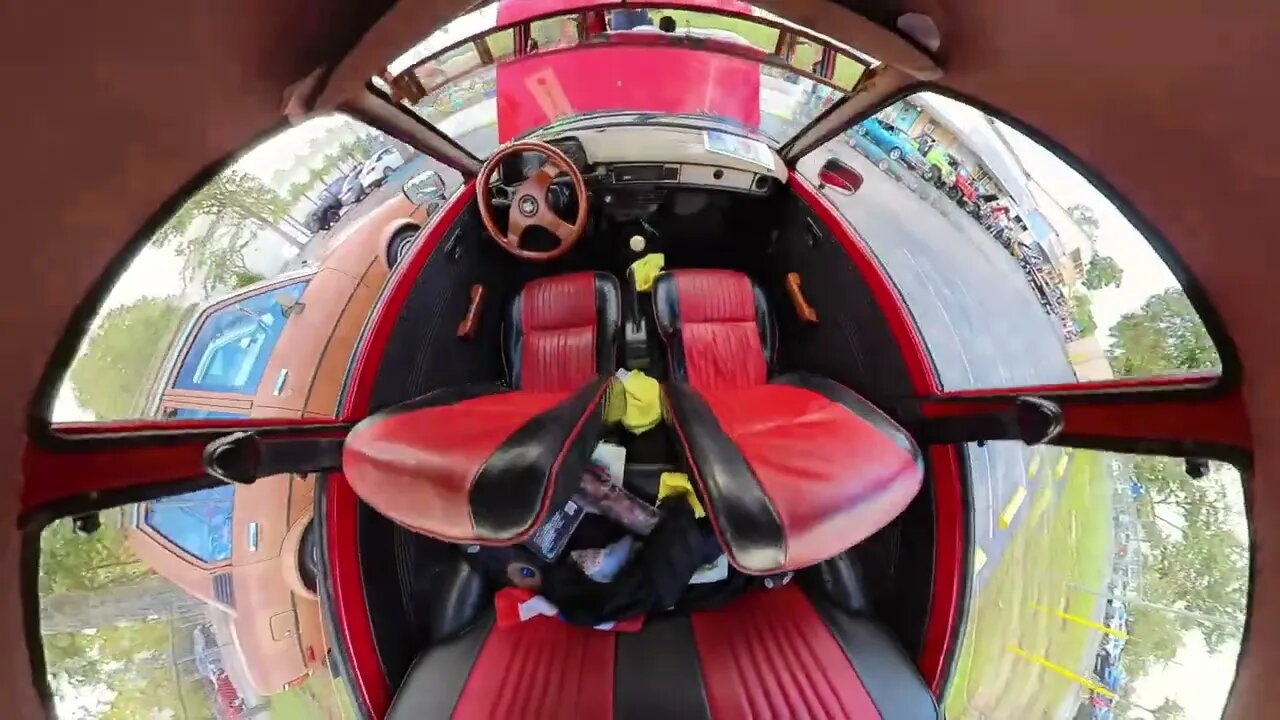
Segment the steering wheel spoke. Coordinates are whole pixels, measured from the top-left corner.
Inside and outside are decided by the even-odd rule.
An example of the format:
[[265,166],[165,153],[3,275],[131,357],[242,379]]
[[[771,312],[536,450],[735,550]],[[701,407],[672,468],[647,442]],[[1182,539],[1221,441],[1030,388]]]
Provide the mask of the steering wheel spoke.
[[[584,179],[580,171],[558,148],[539,141],[518,141],[500,148],[484,163],[476,183],[481,217],[487,231],[507,251],[521,258],[537,261],[547,261],[564,255],[581,237],[586,230],[588,209]],[[494,177],[506,158],[522,152],[539,152],[548,160],[514,188],[498,190],[493,187]],[[552,181],[562,173],[569,175],[577,201],[577,215],[572,224],[558,217],[549,204]],[[521,246],[521,237],[530,226],[538,226],[555,235],[559,242],[558,246],[548,251],[525,250]],[[495,221],[498,207],[505,207],[508,220],[506,233],[502,232]]]

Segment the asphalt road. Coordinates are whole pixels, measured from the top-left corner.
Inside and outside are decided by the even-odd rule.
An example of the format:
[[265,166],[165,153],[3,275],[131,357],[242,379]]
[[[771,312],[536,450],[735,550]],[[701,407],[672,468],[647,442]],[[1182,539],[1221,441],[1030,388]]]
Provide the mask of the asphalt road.
[[[827,148],[864,175],[863,187],[853,196],[828,195],[876,254],[899,289],[915,319],[946,391],[1075,381],[1060,331],[1043,311],[1015,260],[976,222],[943,195],[924,184],[911,190],[844,143],[836,140]],[[1029,498],[1048,472],[1044,467],[1028,479],[1029,449],[1017,442],[993,442],[982,448],[973,443],[965,448],[971,477],[974,539],[988,558],[979,576],[980,585],[992,573],[1021,516],[1016,516],[1010,529],[999,529],[999,516],[1021,485]],[[801,172],[811,179],[828,155],[820,151],[800,162]]]
[[[925,184],[917,184],[901,167],[894,167],[916,187],[909,188],[839,140],[827,147],[862,173],[866,181],[856,196],[829,196],[873,250],[899,288],[918,325],[946,391],[1075,381],[1060,331],[1042,310],[1017,263],[981,226],[940,193]],[[1031,497],[1038,482],[1049,476],[1047,467],[1027,478],[1031,452],[1019,442],[994,442],[983,448],[972,445],[965,447],[972,483],[973,535],[988,559],[978,578],[980,583],[993,571],[1020,516],[1007,531],[999,528],[999,515],[1021,485]],[[429,169],[441,173],[450,194],[462,180],[456,172],[422,155],[409,161],[381,187],[348,209],[334,229],[316,235],[294,262],[310,259],[347,225],[396,192],[416,173]],[[461,144],[486,154],[492,144],[492,131],[480,130],[458,138]],[[811,178],[827,156],[820,150],[799,164],[802,173]]]

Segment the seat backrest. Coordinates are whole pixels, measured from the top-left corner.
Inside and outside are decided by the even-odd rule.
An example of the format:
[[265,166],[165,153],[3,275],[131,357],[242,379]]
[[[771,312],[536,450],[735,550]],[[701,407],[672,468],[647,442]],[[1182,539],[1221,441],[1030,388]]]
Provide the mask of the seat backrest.
[[581,272],[539,279],[527,284],[512,303],[503,326],[503,352],[511,388],[538,392],[558,392],[575,390],[599,374],[612,374],[616,369],[616,348],[621,319],[621,300],[618,282],[611,274],[600,272]]
[[676,270],[662,273],[654,284],[653,299],[656,324],[666,345],[670,380],[688,383],[702,391],[756,386],[766,382],[776,347],[776,330],[764,295],[758,285],[742,273],[726,270]]

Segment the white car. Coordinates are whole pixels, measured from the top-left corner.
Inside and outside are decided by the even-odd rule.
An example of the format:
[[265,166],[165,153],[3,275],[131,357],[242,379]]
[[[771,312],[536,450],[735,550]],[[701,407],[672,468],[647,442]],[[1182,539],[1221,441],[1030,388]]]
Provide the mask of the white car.
[[404,164],[404,160],[400,154],[395,148],[388,147],[378,151],[371,159],[366,160],[359,173],[359,180],[366,191],[381,185],[397,168]]

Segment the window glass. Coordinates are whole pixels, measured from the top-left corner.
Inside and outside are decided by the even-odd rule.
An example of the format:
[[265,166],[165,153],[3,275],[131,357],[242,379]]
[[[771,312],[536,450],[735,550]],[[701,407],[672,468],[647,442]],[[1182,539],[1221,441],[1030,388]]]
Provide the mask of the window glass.
[[[533,20],[514,55],[505,51],[513,42],[510,29],[491,30],[501,23],[518,23],[518,18],[506,17],[488,4],[453,21],[391,61],[374,82],[469,151],[484,158],[500,144],[567,117],[622,111],[715,116],[754,130],[777,146],[783,144],[855,85],[864,70],[876,62],[826,39],[807,40],[800,33],[813,33],[748,5],[749,17],[732,17],[704,12],[630,5],[621,9],[568,14]],[[679,73],[686,79],[682,92],[674,93],[668,79]],[[492,63],[473,50],[472,43],[490,47]]]
[[144,521],[146,525],[172,543],[202,562],[211,564],[230,560],[233,489],[229,484],[217,487],[158,500],[145,504]]
[[[461,183],[458,175],[389,136],[351,118],[333,115],[315,118],[282,131],[246,151],[179,205],[177,211],[150,233],[100,305],[63,380],[51,412],[53,421],[105,421],[176,416],[163,408],[184,405],[173,393],[213,393],[248,402],[244,415],[254,417],[255,395],[274,393],[279,375],[262,380],[272,360],[288,355],[288,377],[272,400],[275,407],[330,416],[337,401],[331,393],[307,394],[310,386],[339,387],[342,382],[321,382],[318,368],[344,368],[355,344],[349,333],[333,334],[342,313],[367,313],[372,303],[339,273],[360,273],[360,286],[380,287],[389,275],[393,232],[412,233],[438,205],[414,204],[401,189],[421,173],[436,172],[450,191]],[[292,329],[304,309],[310,319],[306,333]],[[402,231],[390,229],[402,218],[412,222]],[[342,356],[340,361],[313,362],[330,354]]]
[[298,301],[307,285],[305,281],[278,288],[273,288],[244,298],[214,311],[203,319],[177,372],[173,387],[181,389],[252,394],[256,392],[272,350],[279,339],[288,318],[284,311],[286,306],[291,307]]
[[[233,495],[247,492],[242,487],[225,486],[102,511],[98,529],[90,534],[78,533],[70,519],[57,520],[41,531],[38,578],[40,637],[58,717],[68,720],[87,718],[356,718],[348,687],[330,676],[325,663],[327,648],[316,600],[291,591],[284,552],[265,548],[266,538],[281,538],[291,518],[285,502],[236,506],[247,522],[259,522],[263,546],[249,557],[247,543],[232,545],[227,537]],[[231,562],[211,568],[192,563],[172,547],[138,528],[143,513],[173,529],[183,547],[200,545]],[[310,482],[280,475],[257,483],[287,483],[296,505]],[[220,525],[216,540],[195,530]],[[213,519],[191,516],[207,511]]]
[[236,419],[245,417],[244,413],[228,411],[220,411],[208,409],[203,409],[184,407],[179,408],[174,408],[169,416],[174,418],[183,419]]
[[878,257],[906,301],[947,391],[1174,375],[1191,372],[1219,372],[1221,361],[1202,319],[1151,244],[1110,200],[1048,149],[999,120],[950,98],[923,92],[886,107],[800,161],[803,175],[816,182],[819,169],[828,160],[850,165],[865,178],[858,192],[847,196],[828,186],[823,192]]
[[1249,579],[1249,538],[1240,473],[1231,465],[1174,458],[1018,445],[1015,450],[1025,455],[1024,471],[1010,480],[974,473],[973,494],[975,546],[968,620],[944,703],[950,718],[1149,718],[1208,718],[1221,716],[1235,673],[1244,625]]

